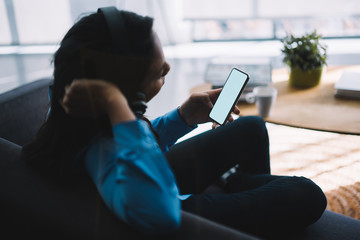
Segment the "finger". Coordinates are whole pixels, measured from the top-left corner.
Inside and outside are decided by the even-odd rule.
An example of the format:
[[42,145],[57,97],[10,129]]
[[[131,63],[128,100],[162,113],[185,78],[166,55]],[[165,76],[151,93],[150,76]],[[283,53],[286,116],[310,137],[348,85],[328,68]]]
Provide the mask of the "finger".
[[233,108],[233,113],[237,114],[238,116],[240,114],[240,110],[235,104],[234,110]]
[[217,88],[219,89],[210,90],[206,92],[210,98],[213,103],[215,103],[215,102],[217,99],[222,89],[223,88]]
[[207,108],[210,110],[212,109],[214,104],[213,103],[209,97],[208,95],[205,100],[204,98],[204,102]]
[[213,129],[217,129],[215,128],[219,127],[219,124],[218,124],[214,122],[213,121],[212,128]]
[[64,95],[63,99],[60,100],[63,104],[67,106],[71,105],[80,104],[84,103],[87,99],[87,97],[86,96],[82,96],[79,94],[75,94],[71,92],[69,92]]
[[213,105],[213,104],[208,94],[202,93],[198,93],[196,94],[192,94],[190,99],[191,99],[193,103],[197,104],[201,104],[203,106],[198,106],[201,107],[203,110],[203,108],[207,108],[208,110],[212,109]]
[[209,95],[215,95],[213,94],[217,95],[221,92],[222,88],[215,88],[217,89],[213,89],[203,92]]
[[65,96],[61,99],[59,101],[60,105],[69,110],[80,108],[86,108],[87,106],[87,104],[84,104],[85,102],[83,98],[73,94],[69,93],[70,94],[65,94]]
[[84,116],[92,116],[97,115],[91,111],[92,110],[86,107],[87,106],[73,105],[68,105],[61,102],[60,103],[60,104],[66,113],[66,114],[77,117]]
[[69,92],[70,88],[70,85],[66,85],[64,89],[65,89],[65,93]]
[[234,118],[230,115],[228,119],[227,119],[231,124],[234,120]]
[[79,94],[87,92],[89,87],[88,88],[88,83],[85,81],[73,81],[68,91],[70,93]]
[[59,103],[66,113],[69,114],[70,110],[69,107],[67,107],[66,103],[65,105],[62,98],[61,100],[60,98]]

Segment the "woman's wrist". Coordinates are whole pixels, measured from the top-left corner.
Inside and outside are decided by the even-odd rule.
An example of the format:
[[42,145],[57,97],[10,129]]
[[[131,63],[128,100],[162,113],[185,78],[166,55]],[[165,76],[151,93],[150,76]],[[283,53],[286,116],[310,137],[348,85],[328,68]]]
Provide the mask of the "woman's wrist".
[[114,127],[117,123],[129,121],[136,120],[136,117],[130,108],[126,99],[121,92],[117,88],[117,91],[112,91],[107,93],[106,101],[105,105],[105,110],[109,118],[111,123]]

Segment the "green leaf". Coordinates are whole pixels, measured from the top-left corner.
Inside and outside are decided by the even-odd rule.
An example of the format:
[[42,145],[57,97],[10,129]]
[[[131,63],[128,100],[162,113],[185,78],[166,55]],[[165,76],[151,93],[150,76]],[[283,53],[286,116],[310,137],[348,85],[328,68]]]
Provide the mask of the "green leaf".
[[326,65],[327,56],[326,52],[327,50],[327,46],[321,43],[322,36],[318,34],[315,29],[313,32],[299,37],[295,37],[294,35],[288,33],[285,38],[281,40],[283,47],[281,50],[284,56],[283,58],[283,62],[291,67],[297,67],[304,70],[310,70],[316,68],[320,66]]

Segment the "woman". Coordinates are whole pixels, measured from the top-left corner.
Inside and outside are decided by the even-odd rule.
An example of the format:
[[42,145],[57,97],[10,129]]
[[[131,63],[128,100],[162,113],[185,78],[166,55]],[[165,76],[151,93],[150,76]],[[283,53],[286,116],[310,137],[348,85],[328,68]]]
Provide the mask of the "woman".
[[[150,101],[160,90],[171,67],[165,60],[158,36],[152,29],[152,19],[124,11],[111,10],[117,17],[111,20],[123,24],[125,29],[110,27],[105,11],[101,9],[96,13],[84,17],[68,31],[54,57],[54,82],[51,88],[51,107],[46,121],[39,131],[37,138],[23,149],[26,161],[41,172],[57,177],[61,177],[84,173],[90,176],[108,207],[121,219],[140,231],[147,233],[167,233],[180,227],[180,209],[192,212],[223,224],[262,236],[266,236],[275,233],[300,229],[316,221],[326,208],[326,199],[320,188],[311,181],[302,177],[272,176],[270,172],[268,135],[263,119],[255,117],[241,117],[235,121],[230,115],[227,126],[216,128],[183,142],[174,145],[178,138],[193,130],[198,124],[210,121],[208,115],[220,91],[214,90],[191,95],[180,107],[161,117],[150,121],[142,116],[146,108],[145,102]],[[222,183],[222,193],[204,193],[205,188],[218,181],[222,175],[235,166],[237,170]],[[114,34],[120,36],[121,43],[114,39]],[[238,114],[240,109],[234,108],[234,113]]]

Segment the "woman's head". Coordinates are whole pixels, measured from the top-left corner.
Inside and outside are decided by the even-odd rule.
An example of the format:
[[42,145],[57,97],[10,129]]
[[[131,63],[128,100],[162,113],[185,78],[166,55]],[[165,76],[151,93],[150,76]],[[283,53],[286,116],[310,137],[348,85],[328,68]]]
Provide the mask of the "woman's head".
[[58,101],[63,97],[65,86],[69,85],[75,78],[92,78],[103,79],[115,83],[121,90],[130,102],[138,91],[145,92],[147,100],[150,100],[154,91],[148,90],[148,86],[156,85],[159,81],[155,80],[168,72],[169,66],[165,61],[162,51],[161,45],[157,36],[152,29],[153,23],[153,19],[148,17],[143,17],[130,12],[114,10],[120,16],[116,20],[122,21],[124,28],[118,27],[117,36],[121,38],[120,41],[112,36],[109,25],[102,12],[94,13],[83,18],[79,21],[70,29],[61,42],[60,47],[54,57],[54,79],[52,109],[62,111]]
[[111,127],[106,116],[99,119],[85,118],[76,118],[66,114],[60,103],[65,93],[65,87],[71,84],[74,79],[91,78],[103,79],[112,82],[120,88],[130,103],[139,91],[144,93],[148,101],[157,94],[164,82],[164,77],[169,70],[169,65],[165,62],[160,41],[152,28],[154,19],[140,16],[134,13],[116,10],[116,14],[120,15],[126,29],[126,33],[120,32],[121,37],[126,39],[127,44],[116,45],[117,50],[115,52],[113,45],[118,43],[113,41],[107,24],[103,14],[99,12],[88,15],[79,20],[66,34],[61,42],[60,47],[54,56],[54,83],[52,87],[51,110],[47,120],[38,132],[37,138],[23,149],[29,161],[42,166],[51,165],[63,172],[70,168],[74,157],[94,136],[100,133],[111,134]]

